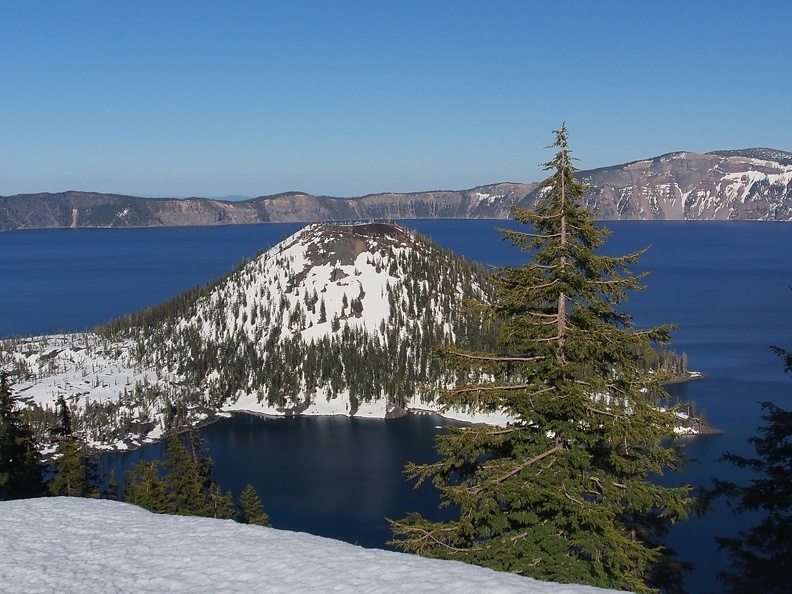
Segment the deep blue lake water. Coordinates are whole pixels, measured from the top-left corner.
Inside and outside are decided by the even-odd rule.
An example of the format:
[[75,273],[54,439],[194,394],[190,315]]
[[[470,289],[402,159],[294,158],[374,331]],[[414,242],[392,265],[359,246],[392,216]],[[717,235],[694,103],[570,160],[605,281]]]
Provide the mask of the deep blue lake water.
[[[792,225],[777,223],[660,222],[607,222],[613,234],[604,251],[617,255],[651,246],[634,269],[653,271],[646,280],[647,290],[633,295],[625,308],[640,327],[675,322],[674,350],[687,353],[691,367],[708,374],[705,380],[671,386],[674,392],[706,409],[711,423],[727,431],[722,435],[687,440],[685,449],[693,460],[684,476],[663,477],[663,482],[706,485],[712,476],[737,476],[729,467],[715,461],[725,450],[751,455],[747,440],[761,421],[758,401],[771,400],[786,409],[792,408],[792,378],[783,374],[781,362],[768,349],[769,344],[792,348]],[[370,546],[382,546],[389,535],[384,516],[401,517],[409,510],[432,514],[437,501],[432,489],[413,491],[400,474],[405,462],[432,459],[432,440],[446,420],[430,416],[413,416],[389,422],[340,418],[268,419],[240,416],[203,429],[217,467],[216,478],[224,488],[238,493],[247,481],[255,485],[276,527],[305,531]],[[0,336],[84,329],[158,302],[230,271],[242,258],[250,258],[297,230],[298,224],[225,227],[112,230],[41,230],[0,233]],[[732,534],[747,523],[719,506],[712,515],[677,526],[668,540],[682,558],[698,564],[687,584],[692,593],[717,588],[713,573],[727,561],[716,551],[713,534]],[[502,240],[494,228],[514,223],[486,221],[410,221],[405,223],[457,252],[486,265],[519,265],[527,257]],[[110,457],[121,471],[141,456],[156,457],[162,446],[156,444],[140,451]]]

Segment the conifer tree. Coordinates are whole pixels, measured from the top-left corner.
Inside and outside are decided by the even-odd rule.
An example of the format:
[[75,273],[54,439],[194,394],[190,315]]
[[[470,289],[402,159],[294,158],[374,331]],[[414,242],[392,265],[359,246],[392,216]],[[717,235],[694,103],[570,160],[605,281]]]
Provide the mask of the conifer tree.
[[163,482],[159,475],[159,462],[155,460],[150,462],[140,459],[126,474],[126,480],[124,484],[123,501],[143,508],[155,513],[167,513],[168,509],[166,495]]
[[233,519],[235,515],[233,496],[230,491],[224,492],[216,482],[212,482],[209,486],[206,491],[209,513],[209,517],[220,519]]
[[[718,573],[718,578],[723,584],[724,592],[737,593],[783,593],[789,590],[789,569],[792,565],[792,452],[792,410],[785,410],[766,400],[760,404],[765,413],[762,417],[766,424],[758,428],[759,435],[748,438],[756,453],[756,457],[745,457],[729,452],[724,453],[720,459],[738,468],[750,470],[753,477],[748,484],[740,485],[733,482],[713,478],[713,488],[704,494],[708,502],[717,497],[724,497],[729,506],[738,514],[749,513],[757,514],[759,520],[752,526],[739,532],[736,537],[715,536],[719,549],[726,552],[731,559],[728,568]],[[792,372],[792,352],[778,347],[770,347],[784,361],[786,373]]]
[[110,473],[108,478],[106,491],[105,494],[105,498],[109,500],[118,500],[118,489],[119,487],[114,467]]
[[56,496],[81,497],[88,497],[99,498],[99,492],[96,459],[88,452],[86,447],[72,431],[70,412],[63,396],[59,395],[57,402],[59,425],[52,430],[56,446],[55,458],[53,464],[54,475],[48,484],[50,494]]
[[731,564],[717,575],[724,587],[723,592],[735,593],[788,593],[790,584],[789,569],[792,564],[792,412],[782,409],[770,402],[762,402],[766,425],[759,427],[759,435],[749,439],[756,452],[756,457],[749,458],[727,452],[720,458],[738,468],[749,469],[754,477],[746,486],[713,478],[713,489],[705,495],[707,499],[722,496],[736,513],[756,513],[759,519],[754,526],[740,531],[737,537],[715,536],[718,547],[729,555]]
[[242,523],[271,527],[270,517],[264,511],[263,506],[257,493],[252,485],[248,484],[241,493],[238,500],[238,509],[237,520]]
[[[233,497],[230,492],[224,493],[211,477],[213,472],[213,461],[206,453],[203,440],[196,429],[190,425],[184,441],[175,430],[171,433],[162,465],[166,472],[161,480],[161,487],[164,494],[164,513],[179,515],[189,515],[229,519],[234,516],[233,505]],[[152,477],[152,490],[157,487]],[[159,499],[155,497],[152,502],[158,505]]]
[[25,424],[15,401],[6,373],[2,372],[0,376],[0,500],[35,497],[42,495],[45,491],[43,476],[44,466],[42,462],[30,427]]
[[473,411],[505,410],[514,420],[506,427],[479,425],[455,429],[437,439],[438,462],[408,465],[406,473],[420,483],[430,479],[440,492],[444,506],[456,506],[453,520],[437,522],[415,514],[391,523],[395,546],[427,556],[455,559],[543,579],[646,592],[663,585],[674,591],[682,567],[660,541],[670,524],[686,518],[692,504],[689,487],[665,488],[652,483],[648,476],[681,466],[680,451],[665,446],[663,440],[673,436],[675,412],[650,406],[645,393],[663,395],[663,374],[643,372],[642,359],[648,349],[668,343],[670,327],[637,330],[620,306],[629,291],[640,289],[642,276],[629,272],[641,252],[614,258],[597,254],[609,232],[596,226],[592,214],[581,205],[586,188],[575,179],[565,125],[555,133],[556,157],[545,166],[552,173],[534,210],[513,208],[513,217],[530,230],[503,230],[504,237],[532,257],[524,266],[498,268],[493,278],[497,290],[493,304],[479,304],[495,323],[499,338],[497,352],[475,352],[449,346],[441,350],[446,362],[470,379],[441,394],[440,403]]
[[74,434],[58,438],[56,449],[56,456],[52,466],[54,474],[48,484],[50,494],[57,496],[84,497],[97,498],[101,495],[96,457],[89,452],[83,443]]
[[71,415],[63,394],[58,394],[56,402],[56,408],[59,425],[51,429],[51,434],[55,436],[68,436],[72,434]]
[[163,463],[166,473],[163,479],[163,485],[166,492],[166,513],[180,515],[210,516],[209,507],[204,494],[205,478],[202,474],[199,466],[175,429],[170,435]]

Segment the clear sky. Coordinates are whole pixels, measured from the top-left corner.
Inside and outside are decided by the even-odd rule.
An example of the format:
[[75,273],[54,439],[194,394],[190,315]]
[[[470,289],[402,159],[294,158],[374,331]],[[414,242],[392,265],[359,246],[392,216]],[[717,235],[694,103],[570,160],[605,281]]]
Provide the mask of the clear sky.
[[747,1],[717,0],[589,0],[505,1],[429,0],[73,1],[0,0],[0,195],[73,189],[141,195],[178,196],[267,195],[296,189],[318,195],[355,196],[376,192],[466,188],[502,181],[539,181],[545,176],[538,164],[551,158],[552,131],[566,121],[579,169],[617,164],[679,150],[701,152],[762,146],[792,151],[792,4],[789,0]]

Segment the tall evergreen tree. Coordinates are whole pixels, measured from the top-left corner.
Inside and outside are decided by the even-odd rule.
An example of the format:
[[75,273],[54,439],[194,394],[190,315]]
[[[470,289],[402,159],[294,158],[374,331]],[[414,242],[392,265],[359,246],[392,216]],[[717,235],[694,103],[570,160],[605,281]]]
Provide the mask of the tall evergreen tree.
[[111,469],[108,479],[106,489],[104,496],[106,499],[113,500],[118,500],[118,491],[119,487],[115,471],[115,469]]
[[203,441],[195,427],[190,427],[184,437],[174,430],[170,435],[162,466],[165,471],[163,477],[159,477],[159,463],[155,461],[150,463],[141,462],[128,477],[130,482],[125,488],[125,501],[136,504],[158,513],[162,513],[231,519],[234,515],[233,498],[230,492],[224,493],[211,477],[213,472],[213,461],[206,453]]
[[163,485],[166,492],[166,514],[209,516],[209,507],[204,492],[207,477],[202,474],[199,464],[194,460],[193,455],[183,442],[181,436],[174,430],[170,435],[163,463],[166,473],[163,479]]
[[56,403],[56,408],[58,421],[58,425],[51,430],[52,435],[57,436],[67,436],[72,434],[71,415],[68,406],[62,393],[59,392]]
[[0,376],[0,500],[35,497],[42,495],[45,491],[43,476],[44,467],[39,454],[32,431],[29,426],[24,423],[11,389],[6,373],[2,372]]
[[218,519],[233,519],[235,515],[233,495],[230,491],[223,492],[221,488],[216,482],[212,482],[206,490],[206,495],[209,508],[209,516]]
[[70,412],[63,396],[59,395],[57,402],[59,425],[52,430],[56,448],[53,466],[54,475],[48,484],[50,494],[57,496],[82,497],[99,497],[99,491],[96,461],[84,445],[72,431]]
[[481,425],[455,429],[437,439],[438,462],[408,465],[407,475],[420,481],[431,480],[441,493],[444,506],[458,506],[459,518],[438,523],[414,514],[391,523],[397,547],[428,556],[455,559],[543,579],[646,592],[663,585],[679,584],[682,567],[660,541],[670,524],[685,518],[692,504],[689,487],[665,488],[652,483],[648,476],[681,466],[679,449],[666,447],[663,440],[673,436],[675,412],[650,406],[645,393],[663,395],[663,374],[644,372],[642,362],[647,349],[668,343],[670,327],[637,330],[620,307],[628,291],[642,289],[641,278],[629,272],[641,252],[617,258],[597,254],[609,233],[595,225],[592,213],[582,206],[585,187],[576,181],[565,126],[555,132],[556,157],[545,166],[551,172],[535,210],[513,209],[514,219],[531,227],[530,231],[503,230],[504,237],[532,257],[523,267],[502,267],[495,272],[496,296],[493,305],[479,304],[497,326],[499,345],[497,352],[476,352],[448,346],[441,351],[448,363],[473,379],[441,394],[442,404],[477,411],[505,410],[514,419],[506,428]]
[[159,475],[159,462],[155,460],[150,462],[140,459],[126,474],[123,492],[123,501],[143,508],[155,513],[167,513],[168,509],[165,489],[162,480]]
[[238,503],[239,512],[237,515],[237,520],[242,523],[271,527],[270,517],[264,511],[263,506],[257,493],[252,485],[248,484],[239,496]]

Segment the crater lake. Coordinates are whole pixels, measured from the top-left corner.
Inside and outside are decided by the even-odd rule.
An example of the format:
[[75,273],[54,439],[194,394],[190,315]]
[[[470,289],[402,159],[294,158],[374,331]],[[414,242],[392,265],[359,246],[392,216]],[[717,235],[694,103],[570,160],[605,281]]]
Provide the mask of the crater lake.
[[[792,408],[792,377],[784,375],[782,362],[769,349],[770,344],[792,349],[792,226],[785,223],[715,222],[604,222],[613,233],[603,252],[618,256],[648,247],[633,271],[652,271],[645,281],[647,290],[632,294],[624,308],[640,327],[676,323],[672,348],[687,355],[690,368],[705,374],[705,379],[670,386],[671,393],[706,410],[710,424],[724,430],[724,434],[686,439],[683,446],[691,460],[685,474],[657,478],[666,484],[708,485],[712,476],[744,481],[750,477],[716,461],[725,450],[746,456],[754,453],[747,441],[761,422],[759,401],[769,400],[786,409]],[[439,518],[436,495],[430,487],[414,491],[400,474],[405,462],[433,460],[433,439],[450,421],[429,414],[384,421],[340,417],[275,419],[238,415],[202,429],[216,466],[214,479],[237,496],[247,482],[254,484],[275,527],[313,533],[370,547],[383,547],[390,536],[385,516],[399,518],[411,510]],[[270,247],[301,227],[298,223],[243,226],[104,230],[78,229],[15,231],[0,233],[0,337],[82,330],[163,301],[193,286],[200,285],[231,271],[240,261]],[[728,561],[717,550],[713,535],[733,535],[752,520],[734,516],[721,504],[701,520],[694,518],[674,528],[668,540],[681,559],[697,564],[686,583],[691,593],[717,589],[714,573]],[[517,227],[512,221],[402,221],[440,244],[485,265],[520,265],[529,257],[501,239],[494,227]],[[139,458],[161,455],[163,444],[153,444],[134,452],[106,455],[106,468],[115,467],[119,476]]]

